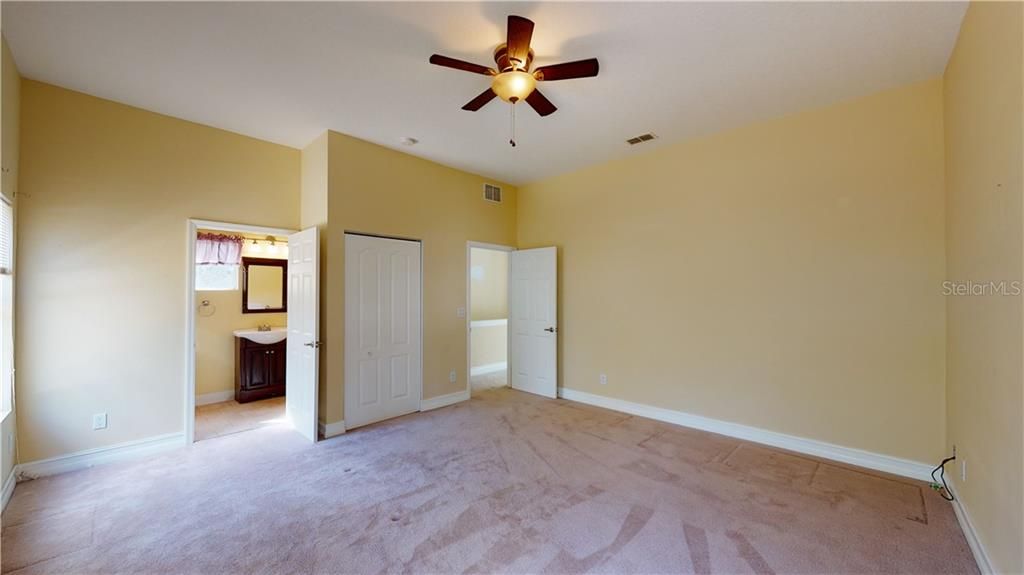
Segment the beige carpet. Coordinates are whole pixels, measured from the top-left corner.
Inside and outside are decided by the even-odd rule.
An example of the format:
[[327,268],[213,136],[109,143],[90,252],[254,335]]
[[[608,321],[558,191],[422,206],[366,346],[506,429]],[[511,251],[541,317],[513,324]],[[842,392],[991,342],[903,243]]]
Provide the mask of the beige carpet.
[[285,397],[277,397],[268,399],[244,403],[239,403],[233,400],[200,406],[196,406],[195,431],[195,441],[251,430],[270,425],[277,425],[285,423]]
[[138,462],[115,464],[19,484],[3,517],[2,571],[33,573],[584,573],[977,573],[950,506],[923,483],[871,473],[726,438],[559,400],[544,399],[505,388],[480,392],[469,402],[372,426],[313,445],[281,425],[225,436]]

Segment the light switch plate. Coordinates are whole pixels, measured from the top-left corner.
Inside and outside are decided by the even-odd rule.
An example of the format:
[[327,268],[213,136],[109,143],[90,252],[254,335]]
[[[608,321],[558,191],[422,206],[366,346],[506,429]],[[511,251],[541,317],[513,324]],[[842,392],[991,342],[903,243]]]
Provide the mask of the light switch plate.
[[466,308],[464,307],[458,307],[457,310],[457,316],[460,318],[465,318],[466,316]]
[[107,428],[108,422],[106,413],[101,413],[93,415],[93,430],[98,430]]

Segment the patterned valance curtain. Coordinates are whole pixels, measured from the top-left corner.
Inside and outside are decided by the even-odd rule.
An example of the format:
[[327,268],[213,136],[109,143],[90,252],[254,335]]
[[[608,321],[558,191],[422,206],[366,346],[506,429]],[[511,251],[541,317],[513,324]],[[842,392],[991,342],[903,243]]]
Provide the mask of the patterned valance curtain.
[[196,250],[196,263],[200,265],[222,264],[233,265],[240,265],[243,240],[242,237],[210,233],[199,233],[197,237]]

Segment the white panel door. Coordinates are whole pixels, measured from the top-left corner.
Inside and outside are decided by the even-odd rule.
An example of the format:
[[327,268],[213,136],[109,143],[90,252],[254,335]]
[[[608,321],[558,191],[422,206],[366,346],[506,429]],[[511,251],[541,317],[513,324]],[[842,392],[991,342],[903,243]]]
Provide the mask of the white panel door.
[[345,234],[345,368],[344,401],[346,430],[352,428],[418,411],[422,392],[421,333],[421,247],[418,242]]
[[512,388],[553,398],[557,397],[557,251],[555,247],[514,251],[510,255],[509,336],[511,384]]
[[318,438],[318,351],[320,344],[318,340],[319,300],[318,296],[319,280],[318,229],[313,227],[289,236],[288,294],[286,360],[286,414],[295,429],[314,443]]

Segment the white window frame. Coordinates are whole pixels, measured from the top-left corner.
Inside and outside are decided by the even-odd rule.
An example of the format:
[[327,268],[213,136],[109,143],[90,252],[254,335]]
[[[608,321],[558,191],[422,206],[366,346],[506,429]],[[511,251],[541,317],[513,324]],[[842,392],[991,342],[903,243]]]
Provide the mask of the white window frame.
[[0,421],[5,420],[14,410],[15,401],[14,366],[14,301],[15,279],[14,275],[15,245],[15,216],[13,203],[4,196],[0,196],[0,210],[9,210],[9,216],[6,220],[9,227],[9,259],[6,267],[0,266]]

